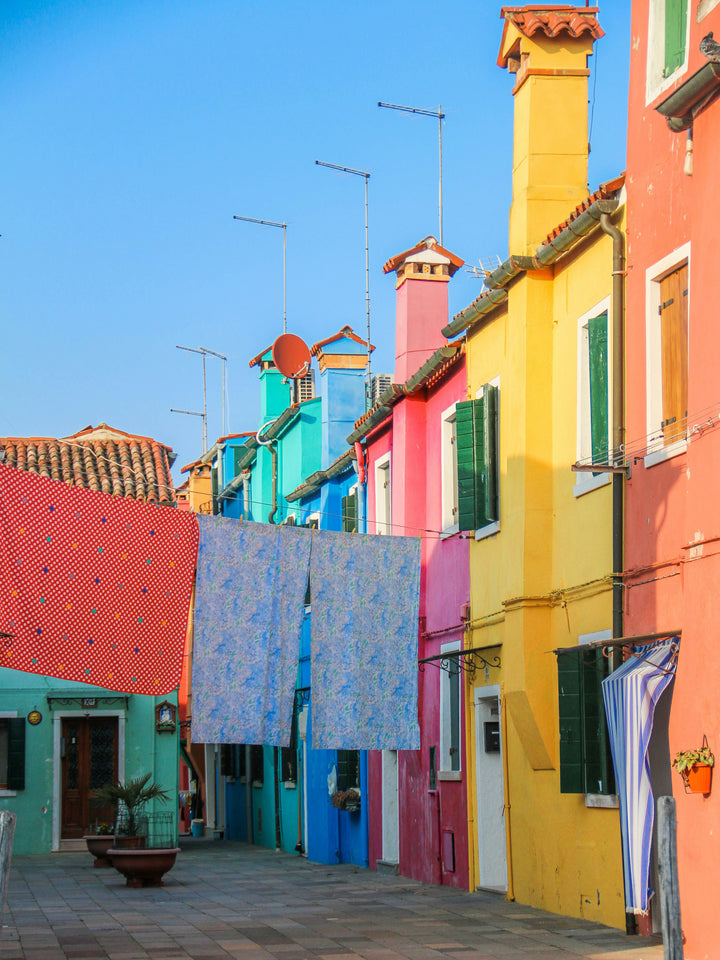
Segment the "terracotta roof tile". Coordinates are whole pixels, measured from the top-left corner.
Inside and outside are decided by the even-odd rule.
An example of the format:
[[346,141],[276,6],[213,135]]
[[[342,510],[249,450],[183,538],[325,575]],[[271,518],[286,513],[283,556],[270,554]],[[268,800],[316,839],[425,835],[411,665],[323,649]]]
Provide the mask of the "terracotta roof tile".
[[503,7],[500,13],[505,22],[498,65],[504,68],[510,55],[515,51],[505,49],[505,37],[509,24],[513,24],[521,34],[529,38],[540,32],[549,37],[556,37],[565,32],[571,37],[577,38],[588,32],[596,40],[605,35],[597,19],[598,7],[565,5],[542,4],[521,6]]
[[[339,332],[334,335],[312,345],[310,351],[312,356],[317,356],[319,351],[324,347],[343,338],[347,338],[364,346],[367,347],[367,342],[355,334],[353,330],[349,325],[345,325]],[[371,350],[376,349],[371,343]]]
[[625,175],[624,171],[621,175],[614,179],[601,184],[595,192],[587,197],[578,205],[570,216],[555,227],[547,236],[543,245],[551,243],[561,232],[569,227],[573,221],[598,200],[609,199],[622,188],[625,182]]
[[96,428],[89,427],[67,438],[0,438],[0,459],[10,466],[84,488],[151,503],[175,503],[175,493],[170,469],[175,457],[171,448],[148,437],[134,436],[101,424]]
[[450,262],[450,272],[452,276],[458,268],[464,265],[464,261],[440,245],[433,236],[428,236],[421,241],[412,248],[397,255],[387,260],[383,267],[383,272],[388,273],[394,270],[408,258],[417,254],[428,248],[447,258]]

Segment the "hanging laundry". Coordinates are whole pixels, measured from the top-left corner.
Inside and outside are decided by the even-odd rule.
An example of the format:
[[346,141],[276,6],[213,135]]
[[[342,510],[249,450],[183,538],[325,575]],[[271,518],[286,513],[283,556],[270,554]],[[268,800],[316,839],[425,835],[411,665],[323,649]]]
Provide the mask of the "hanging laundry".
[[417,538],[344,534],[320,531],[313,533],[311,573],[312,629],[311,662],[313,748],[325,749],[419,749],[420,739],[417,712],[417,655],[421,540]]
[[192,685],[192,737],[194,742],[269,744],[279,746],[289,745],[304,604],[308,578],[311,537],[309,530],[214,517],[199,516],[200,537],[195,598]]
[[147,504],[73,486],[0,464],[0,632],[12,635],[0,639],[0,664],[21,671],[98,685],[117,692],[162,695],[174,690],[180,680],[198,538],[196,517],[169,507]]

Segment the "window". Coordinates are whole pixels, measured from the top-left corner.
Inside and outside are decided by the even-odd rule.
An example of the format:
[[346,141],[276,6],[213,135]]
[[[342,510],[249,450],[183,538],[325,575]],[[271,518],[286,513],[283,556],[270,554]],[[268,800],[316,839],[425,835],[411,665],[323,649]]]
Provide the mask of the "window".
[[319,529],[319,513],[316,512],[311,514],[307,515],[305,522],[301,526],[305,528],[314,529],[316,530]]
[[688,0],[651,0],[649,7],[646,97],[648,103],[675,81],[678,71],[686,69],[689,27]]
[[297,782],[297,750],[291,747],[281,747],[281,773],[280,778],[282,782]]
[[25,738],[26,722],[24,717],[18,718],[15,714],[11,715],[0,715],[0,792],[25,790]]
[[[460,669],[457,657],[450,657],[440,672],[440,744],[439,771],[456,772],[461,770],[461,704]],[[461,649],[458,642],[441,645],[441,653],[450,653]]]
[[441,461],[442,505],[442,532],[448,534],[456,532],[459,528],[458,513],[458,475],[456,403],[442,414],[441,425]]
[[[608,344],[608,299],[585,314],[578,320],[578,360],[577,445],[577,459],[585,463],[607,464],[610,454],[610,406]],[[608,482],[608,475],[601,473],[579,473],[574,492],[578,496]]]
[[646,345],[647,359],[647,409],[648,455],[645,462],[647,467],[685,449],[687,433],[688,397],[688,351],[689,335],[688,312],[689,284],[689,244],[647,271],[646,295],[647,311]]
[[253,784],[262,785],[264,781],[264,751],[262,745],[252,745],[250,748],[250,779]]
[[[601,684],[610,671],[610,659],[604,656],[602,648],[593,647],[586,650],[574,649],[558,655],[559,722],[560,734],[560,789],[562,793],[602,794],[610,795],[615,793],[615,783],[605,715]],[[596,639],[610,639],[610,630],[600,634],[588,635],[579,638],[581,644]]]
[[499,429],[499,384],[490,382],[482,387],[476,400],[458,403],[456,407],[456,424],[458,491],[458,510],[459,530],[476,530],[476,540],[499,530]]
[[375,465],[375,510],[376,532],[382,534],[390,534],[392,521],[391,498],[391,455],[388,453],[377,461]]
[[239,746],[232,744],[220,744],[220,774],[230,779],[234,779],[238,776],[239,762],[238,756]]
[[357,517],[358,513],[357,504],[357,485],[355,485],[347,496],[342,496],[342,531],[352,533],[357,532]]
[[337,750],[337,791],[343,791],[352,788],[359,788],[360,784],[360,774],[359,751],[355,750]]

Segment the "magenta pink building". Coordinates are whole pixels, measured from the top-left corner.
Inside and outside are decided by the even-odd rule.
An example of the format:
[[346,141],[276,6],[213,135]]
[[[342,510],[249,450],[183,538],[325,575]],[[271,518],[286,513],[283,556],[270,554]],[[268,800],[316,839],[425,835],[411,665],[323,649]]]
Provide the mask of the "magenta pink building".
[[455,439],[455,404],[468,399],[463,341],[448,345],[440,331],[448,322],[448,282],[463,262],[429,237],[413,248],[387,261],[384,271],[395,273],[397,294],[395,382],[381,393],[367,415],[359,421],[350,439],[364,444],[367,481],[367,532],[422,537],[422,562],[418,651],[421,748],[417,751],[375,751],[369,754],[369,867],[389,867],[417,880],[466,888],[469,883],[463,689],[461,648],[469,601],[468,541],[458,532]]

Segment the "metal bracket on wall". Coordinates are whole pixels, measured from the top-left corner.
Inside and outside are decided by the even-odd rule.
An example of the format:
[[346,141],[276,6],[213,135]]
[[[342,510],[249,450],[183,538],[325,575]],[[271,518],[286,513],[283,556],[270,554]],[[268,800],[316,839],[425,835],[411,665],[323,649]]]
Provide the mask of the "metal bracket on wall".
[[447,652],[434,656],[424,658],[418,661],[419,670],[423,673],[425,664],[430,664],[449,673],[459,670],[468,673],[471,678],[478,668],[501,668],[501,658],[499,654],[492,657],[482,655],[488,647],[479,647]]

